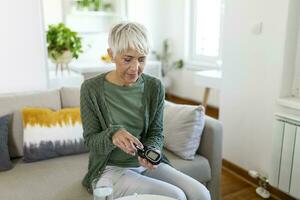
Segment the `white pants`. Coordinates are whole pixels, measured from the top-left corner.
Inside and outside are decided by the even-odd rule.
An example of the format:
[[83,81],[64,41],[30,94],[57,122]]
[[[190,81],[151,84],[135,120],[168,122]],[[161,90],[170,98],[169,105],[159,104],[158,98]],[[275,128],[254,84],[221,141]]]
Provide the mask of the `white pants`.
[[132,195],[136,193],[139,194],[152,194],[168,196],[180,200],[210,200],[210,194],[206,187],[196,180],[187,175],[164,163],[160,163],[155,170],[146,170],[140,173],[136,171],[127,168],[123,168],[114,166],[108,166],[104,171],[101,177],[97,183],[97,185],[106,186],[113,186],[113,197],[118,198],[124,196]]

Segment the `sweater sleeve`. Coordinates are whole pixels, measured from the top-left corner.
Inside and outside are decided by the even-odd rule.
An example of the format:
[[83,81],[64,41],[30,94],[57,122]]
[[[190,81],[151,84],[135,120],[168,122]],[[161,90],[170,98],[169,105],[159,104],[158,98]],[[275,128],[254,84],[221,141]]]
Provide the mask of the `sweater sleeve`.
[[88,87],[87,86],[86,82],[84,82],[81,87],[80,94],[80,110],[83,129],[83,136],[85,145],[92,151],[103,154],[109,154],[116,146],[112,142],[111,138],[113,133],[123,127],[116,125],[110,125],[106,128],[103,117],[101,113],[97,113],[99,111],[92,101],[92,97]]
[[155,92],[154,94],[158,94],[156,97],[155,105],[154,105],[156,108],[153,114],[154,116],[150,122],[149,124],[149,128],[147,134],[146,133],[147,136],[144,141],[144,145],[149,146],[153,146],[157,149],[162,150],[163,146],[163,138],[164,140],[163,131],[163,120],[164,106],[165,92],[164,87],[161,82],[159,82],[158,91],[157,93]]

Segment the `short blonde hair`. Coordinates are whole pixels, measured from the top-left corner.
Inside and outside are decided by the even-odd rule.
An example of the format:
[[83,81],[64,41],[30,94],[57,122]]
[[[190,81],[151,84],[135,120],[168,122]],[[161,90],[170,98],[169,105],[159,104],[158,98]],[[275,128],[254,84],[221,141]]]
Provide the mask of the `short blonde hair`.
[[150,49],[149,34],[146,28],[142,25],[138,23],[132,22],[122,22],[118,24],[114,26],[113,26],[109,34],[108,41],[109,47],[110,47],[112,51],[114,56],[118,53],[122,53],[131,48],[134,49],[140,53],[144,55],[146,55],[149,53]]

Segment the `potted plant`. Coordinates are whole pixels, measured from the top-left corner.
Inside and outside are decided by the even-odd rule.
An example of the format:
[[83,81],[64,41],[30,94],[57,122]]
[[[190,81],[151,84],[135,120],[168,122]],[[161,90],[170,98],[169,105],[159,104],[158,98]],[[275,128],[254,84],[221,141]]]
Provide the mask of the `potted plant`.
[[82,51],[81,39],[76,32],[72,31],[62,23],[60,23],[56,25],[49,25],[49,28],[47,32],[48,55],[51,61],[55,63],[56,65],[56,75],[59,67],[60,66],[62,72],[63,70],[63,66],[65,65],[69,72],[68,63],[73,59],[71,58],[75,58],[77,59],[79,55]]
[[86,9],[84,10],[99,11],[101,8],[102,4],[102,0],[78,0],[77,2],[76,0],[77,7],[79,10],[83,10]]
[[170,65],[171,56],[172,58],[172,53],[170,49],[170,41],[169,39],[165,39],[164,41],[163,39],[163,43],[162,52],[160,53],[158,53],[155,51],[152,52],[156,57],[157,60],[161,61],[162,65],[162,76],[165,77],[168,72],[174,68],[180,69],[183,68],[184,64],[183,60],[181,59],[180,59],[176,61],[171,64]]

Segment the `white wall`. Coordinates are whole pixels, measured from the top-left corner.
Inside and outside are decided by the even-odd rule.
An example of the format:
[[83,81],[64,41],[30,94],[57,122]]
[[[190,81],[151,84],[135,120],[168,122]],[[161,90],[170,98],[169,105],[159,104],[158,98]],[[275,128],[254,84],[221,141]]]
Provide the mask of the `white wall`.
[[[185,50],[187,42],[187,32],[186,28],[188,24],[187,17],[188,13],[187,9],[188,1],[176,0],[128,0],[128,14],[129,20],[137,21],[144,24],[152,35],[153,43],[153,49],[160,52],[162,48],[162,41],[167,38],[171,40],[171,49],[173,53],[172,60],[185,59],[186,54]],[[193,83],[194,76],[194,71],[186,69],[182,70],[176,70],[170,73],[169,75],[172,81],[172,86],[167,91],[178,96],[200,102],[203,98],[204,88]],[[219,91],[214,90],[210,93],[208,104],[218,107],[219,105]]]
[[47,77],[45,65],[45,53],[44,48],[42,18],[40,0],[29,0],[27,1],[2,1],[0,8],[0,22],[1,26],[0,37],[0,58],[1,62],[0,67],[0,93],[5,93],[41,89],[45,89],[47,86]]
[[[223,157],[236,164],[246,169],[255,169],[263,173],[270,175],[271,169],[271,160],[274,112],[277,110],[276,101],[279,96],[282,80],[282,73],[284,66],[284,57],[286,37],[286,31],[288,12],[288,1],[256,0],[226,0],[225,9],[224,32],[223,65],[223,81],[221,91],[221,108],[220,117],[223,124],[224,132],[224,142]],[[263,29],[261,34],[255,34],[253,31],[254,26],[262,21],[263,25]]]
[[162,48],[162,44],[163,40],[167,38],[170,39],[172,44],[171,48],[173,53],[173,59],[182,58],[184,51],[184,28],[183,30],[184,22],[184,1],[175,0],[163,0],[165,1],[157,0],[128,0],[128,16],[129,20],[136,21],[145,25],[149,31],[152,37],[153,49],[160,52]]
[[45,30],[48,30],[48,26],[50,25],[57,24],[61,22],[63,22],[63,7],[62,0],[42,0],[43,9],[43,13],[44,23]]
[[[291,81],[286,81],[286,74],[293,74],[293,68],[288,67],[294,63],[291,59],[295,41],[287,38],[296,34],[289,24],[295,24],[295,21],[287,21],[291,17],[289,1],[255,0],[225,0],[225,7],[223,53],[223,79],[221,91],[220,115],[224,128],[224,158],[246,169],[255,169],[267,175],[271,174],[271,164],[274,112],[281,112],[299,114],[298,112],[278,106],[276,102],[279,96],[285,94],[287,88],[291,88]],[[147,5],[134,17],[147,26],[154,35],[154,48],[159,49],[162,41],[165,37],[170,37],[173,42],[174,58],[179,59],[184,55],[185,34],[182,30],[186,27],[185,14],[185,1],[173,1],[169,0],[159,1],[153,1],[154,6],[146,0],[142,0],[138,2],[147,2]],[[202,97],[203,88],[193,84],[193,71],[186,69],[173,71],[170,75],[174,81],[169,91],[179,96],[200,101]],[[209,104],[218,106],[219,92],[213,90]],[[263,23],[261,34],[255,32],[255,26]],[[297,0],[293,0],[295,5]],[[154,17],[151,13],[156,13]]]

